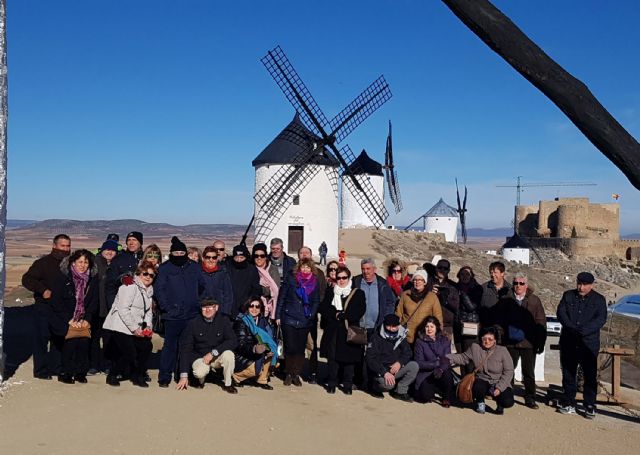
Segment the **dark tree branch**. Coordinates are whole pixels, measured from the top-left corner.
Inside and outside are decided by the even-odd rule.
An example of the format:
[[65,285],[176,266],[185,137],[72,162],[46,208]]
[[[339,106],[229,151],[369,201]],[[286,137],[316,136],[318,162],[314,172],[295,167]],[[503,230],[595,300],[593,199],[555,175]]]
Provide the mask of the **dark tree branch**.
[[622,171],[636,188],[640,190],[640,145],[599,102],[584,84],[567,72],[530,39],[505,15],[487,0],[441,0],[460,20],[494,51],[504,59],[517,71],[548,97],[559,108],[598,149]]

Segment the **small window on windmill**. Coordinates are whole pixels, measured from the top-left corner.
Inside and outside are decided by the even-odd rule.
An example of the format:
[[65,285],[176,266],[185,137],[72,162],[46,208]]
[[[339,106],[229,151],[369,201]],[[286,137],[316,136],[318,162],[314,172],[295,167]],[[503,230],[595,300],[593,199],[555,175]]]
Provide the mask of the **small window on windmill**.
[[298,195],[294,195],[293,198],[293,205],[299,205],[300,203],[300,196]]

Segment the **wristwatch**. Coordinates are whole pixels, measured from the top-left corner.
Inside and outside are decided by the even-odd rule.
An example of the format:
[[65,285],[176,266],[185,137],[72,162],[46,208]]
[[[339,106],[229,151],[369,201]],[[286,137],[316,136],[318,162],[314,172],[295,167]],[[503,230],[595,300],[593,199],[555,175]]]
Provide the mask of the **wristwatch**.
[[211,354],[215,357],[216,357],[220,354],[219,353],[217,349],[213,349],[211,352]]

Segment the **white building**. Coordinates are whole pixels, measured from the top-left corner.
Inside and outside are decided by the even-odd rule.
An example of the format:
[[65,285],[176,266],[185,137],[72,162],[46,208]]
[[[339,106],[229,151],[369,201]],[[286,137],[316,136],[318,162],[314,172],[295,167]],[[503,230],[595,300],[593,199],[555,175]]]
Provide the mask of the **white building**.
[[444,202],[441,197],[440,200],[428,211],[423,215],[424,221],[424,231],[430,233],[443,233],[447,242],[457,242],[457,233],[459,221],[459,216],[456,210]]
[[529,265],[530,261],[530,252],[529,245],[517,234],[515,234],[508,239],[506,243],[502,247],[502,255],[505,260],[511,261],[522,264]]
[[[296,193],[291,195],[290,205],[277,221],[277,217],[264,212],[263,207],[255,204],[255,222],[256,242],[268,243],[272,238],[277,237],[283,240],[285,252],[295,254],[302,245],[309,246],[317,256],[318,248],[323,241],[327,244],[329,256],[338,257],[338,233],[337,172],[338,163],[320,150],[318,155],[312,159],[313,164],[309,164],[309,169],[313,172],[307,178],[301,177],[308,183]],[[318,139],[302,124],[297,114],[292,121],[252,162],[255,169],[255,187],[256,195],[264,186],[276,185],[280,187],[286,183],[284,177],[282,182],[273,182],[273,177],[283,166],[291,164],[299,153],[306,149],[305,143],[311,143]]]
[[[344,183],[342,184],[341,223],[341,228],[372,227],[383,228],[384,225],[375,226],[365,212],[356,198]],[[382,170],[382,165],[368,156],[364,149],[351,165],[350,169],[356,176],[357,180],[368,178],[375,192],[382,202],[384,199],[384,178]],[[342,180],[352,178],[344,174],[342,176]]]

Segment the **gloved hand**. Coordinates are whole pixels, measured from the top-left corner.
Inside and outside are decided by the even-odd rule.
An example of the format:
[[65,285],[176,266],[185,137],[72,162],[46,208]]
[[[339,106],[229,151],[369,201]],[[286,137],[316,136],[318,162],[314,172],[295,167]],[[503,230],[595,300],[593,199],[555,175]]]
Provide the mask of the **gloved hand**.
[[134,284],[134,280],[132,276],[130,275],[126,275],[121,278],[121,284],[128,286]]
[[266,348],[266,346],[262,344],[256,344],[253,349],[254,353],[259,354],[261,354],[265,352]]
[[435,369],[433,374],[436,379],[440,379],[442,377],[443,373],[443,369],[442,369],[439,367]]

